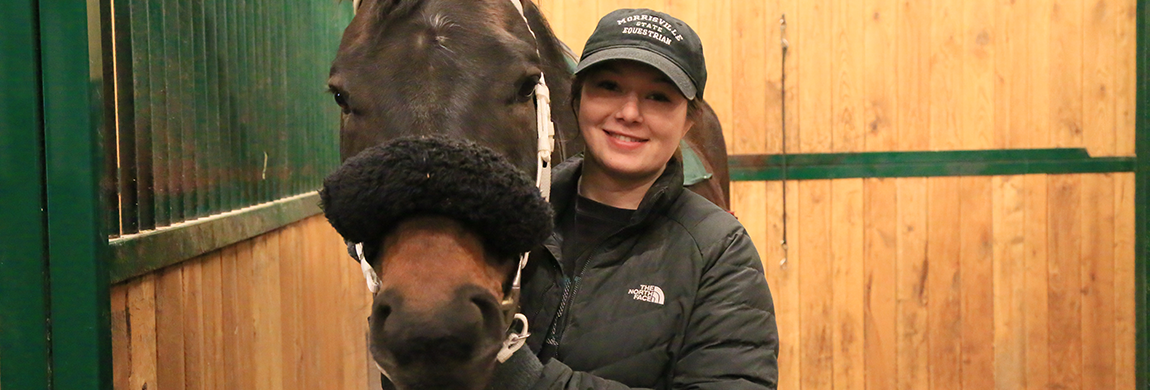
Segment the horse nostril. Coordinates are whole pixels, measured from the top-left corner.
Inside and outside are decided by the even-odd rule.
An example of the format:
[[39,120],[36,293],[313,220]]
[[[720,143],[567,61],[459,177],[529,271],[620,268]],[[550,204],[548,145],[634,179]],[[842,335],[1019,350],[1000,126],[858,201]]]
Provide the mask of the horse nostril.
[[500,305],[488,294],[472,297],[471,302],[477,306],[484,317],[492,314],[496,314],[499,312]]
[[370,318],[371,321],[378,321],[381,323],[386,320],[391,313],[392,309],[390,305],[386,303],[377,303],[374,308]]
[[503,319],[500,301],[487,291],[477,291],[472,293],[470,301],[479,309],[479,313],[481,317],[481,321],[488,327],[493,327],[497,328],[501,326]]

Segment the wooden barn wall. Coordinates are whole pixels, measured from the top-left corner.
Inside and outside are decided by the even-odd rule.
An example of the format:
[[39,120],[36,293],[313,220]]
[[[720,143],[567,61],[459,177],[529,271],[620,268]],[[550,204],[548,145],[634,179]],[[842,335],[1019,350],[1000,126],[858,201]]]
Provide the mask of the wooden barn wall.
[[368,378],[366,335],[370,299],[357,264],[349,259],[339,237],[322,216],[315,216],[255,238],[114,286],[111,291],[115,390],[178,389],[364,389]]
[[786,124],[788,153],[1084,147],[1094,156],[1130,156],[1134,154],[1135,76],[1135,0],[1120,0],[917,1],[904,0],[537,0],[556,33],[578,54],[601,16],[620,7],[646,7],[665,11],[691,24],[703,39],[709,74],[705,96],[721,120],[732,153],[778,153],[782,151],[782,59],[779,18],[786,13],[789,47],[786,63]]
[[[1135,385],[1134,177],[1133,173],[788,181],[785,202],[781,182],[733,182],[732,206],[758,246],[774,296],[781,334],[780,389],[1133,389]],[[1093,156],[1134,155],[1135,57],[1135,0],[927,1],[893,0],[538,0],[555,31],[578,53],[600,16],[619,7],[646,7],[667,11],[694,26],[704,41],[709,73],[706,97],[721,119],[731,154],[782,153],[782,63],[779,18],[785,12],[790,46],[786,60],[786,152],[793,153],[1082,147]],[[789,252],[782,250],[784,203]]]

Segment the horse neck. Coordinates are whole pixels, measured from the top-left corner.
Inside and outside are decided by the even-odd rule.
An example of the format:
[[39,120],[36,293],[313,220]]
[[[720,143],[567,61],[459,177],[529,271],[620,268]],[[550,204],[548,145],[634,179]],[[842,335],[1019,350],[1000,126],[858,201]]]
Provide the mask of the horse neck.
[[533,1],[524,0],[525,15],[531,28],[535,33],[537,43],[544,65],[544,71],[551,94],[552,106],[552,118],[556,128],[556,153],[552,156],[557,158],[555,164],[583,150],[583,143],[579,133],[575,116],[571,108],[570,99],[572,74],[567,64],[559,39],[554,33],[546,19]]

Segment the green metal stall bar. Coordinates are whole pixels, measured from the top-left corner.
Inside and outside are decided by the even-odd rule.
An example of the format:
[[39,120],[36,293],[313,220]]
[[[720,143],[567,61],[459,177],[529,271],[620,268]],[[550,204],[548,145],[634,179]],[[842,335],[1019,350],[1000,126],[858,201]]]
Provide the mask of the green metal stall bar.
[[[101,204],[98,189],[101,161],[99,130],[101,121],[100,60],[99,26],[88,23],[99,20],[99,3],[74,0],[43,2],[6,0],[0,21],[3,43],[3,101],[0,136],[2,202],[11,214],[0,222],[0,304],[0,389],[112,389],[112,367],[108,312],[107,236],[102,233]],[[15,70],[15,77],[6,77]]]
[[100,132],[103,117],[102,84],[102,51],[99,0],[57,0],[40,2],[40,46],[43,109],[44,159],[50,304],[51,364],[51,388],[56,389],[112,389],[109,286],[106,267],[107,235],[103,231],[104,209],[99,190],[103,160]]
[[102,159],[99,134],[101,120],[100,61],[99,25],[89,25],[89,20],[98,20],[99,3],[74,0],[43,2],[21,0],[4,2],[0,12],[0,73],[6,74],[0,82],[0,163],[0,199],[6,212],[0,223],[0,372],[0,389],[111,389],[111,373],[106,235],[102,233],[102,209],[98,188]]
[[43,168],[39,68],[35,2],[31,0],[0,1],[0,75],[0,149],[0,206],[4,213],[0,221],[0,389],[47,389],[49,381],[47,282],[47,268],[44,262],[46,231],[42,184]]

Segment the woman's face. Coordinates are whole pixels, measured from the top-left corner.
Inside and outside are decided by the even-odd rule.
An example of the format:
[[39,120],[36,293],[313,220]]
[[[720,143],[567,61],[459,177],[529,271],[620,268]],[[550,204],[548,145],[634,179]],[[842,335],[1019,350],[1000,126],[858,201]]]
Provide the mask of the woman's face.
[[584,78],[578,109],[578,123],[587,146],[588,160],[613,179],[624,181],[651,181],[658,177],[678,146],[681,139],[694,124],[686,118],[688,101],[671,80],[658,70],[645,64],[629,61],[613,61],[602,66]]

